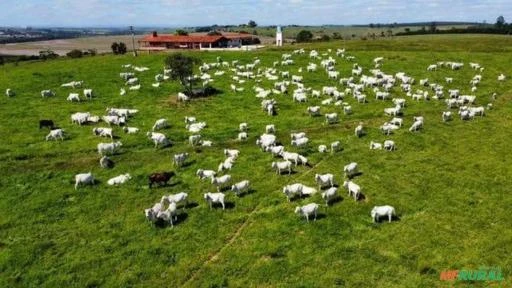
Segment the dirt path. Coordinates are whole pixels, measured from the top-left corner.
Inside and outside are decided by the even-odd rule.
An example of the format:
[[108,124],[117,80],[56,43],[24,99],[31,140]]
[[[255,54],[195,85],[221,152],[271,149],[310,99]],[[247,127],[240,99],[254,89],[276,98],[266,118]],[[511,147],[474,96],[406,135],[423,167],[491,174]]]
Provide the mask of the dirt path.
[[[248,226],[253,215],[265,207],[259,207],[262,205],[258,205],[256,208],[251,211],[245,220],[236,230],[229,238],[229,240],[219,249],[211,256],[198,267],[192,275],[183,281],[180,287],[185,287],[197,278],[204,270],[207,265],[217,260],[224,251],[233,244],[240,235],[244,228]],[[328,157],[326,157],[317,163],[312,167],[305,172],[301,174],[297,177],[289,180],[286,184],[296,181],[308,175],[317,167]]]

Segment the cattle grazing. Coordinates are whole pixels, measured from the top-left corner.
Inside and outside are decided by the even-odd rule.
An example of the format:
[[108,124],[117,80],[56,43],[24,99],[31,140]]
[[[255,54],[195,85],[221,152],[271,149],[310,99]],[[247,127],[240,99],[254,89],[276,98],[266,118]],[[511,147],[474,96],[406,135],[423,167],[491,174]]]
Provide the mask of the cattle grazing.
[[94,177],[93,177],[91,172],[87,172],[89,173],[83,173],[75,175],[75,189],[76,191],[79,185],[79,184],[90,185],[94,185],[95,182]]
[[321,193],[322,199],[324,199],[326,201],[326,205],[328,206],[330,201],[334,199],[336,196],[338,188],[336,187],[332,187],[325,191],[326,192]]
[[305,217],[307,221],[308,223],[309,221],[309,217],[312,215],[314,215],[314,221],[316,221],[318,208],[319,208],[319,205],[315,203],[311,203],[303,206],[297,206],[295,209],[295,213]]
[[388,217],[388,221],[391,222],[394,215],[395,216],[396,215],[394,207],[387,205],[383,206],[374,206],[372,210],[371,211],[371,216],[373,220],[373,222],[377,222],[381,216],[386,216]]
[[215,203],[221,203],[224,211],[225,209],[225,204],[224,200],[225,196],[223,193],[213,193],[209,192],[204,194],[204,198],[209,204],[211,210],[212,208],[212,204]]
[[59,138],[63,141],[64,139],[64,130],[62,129],[54,129],[50,131],[50,133],[45,137],[46,141],[51,140],[49,139],[56,140]]
[[172,176],[176,175],[175,174],[174,172],[162,172],[158,173],[152,173],[152,174],[148,176],[148,182],[149,188],[152,188],[152,186],[155,182],[156,183],[160,185],[167,185]]
[[114,161],[112,160],[107,156],[103,156],[100,160],[100,166],[103,168],[109,168],[109,169],[114,167]]

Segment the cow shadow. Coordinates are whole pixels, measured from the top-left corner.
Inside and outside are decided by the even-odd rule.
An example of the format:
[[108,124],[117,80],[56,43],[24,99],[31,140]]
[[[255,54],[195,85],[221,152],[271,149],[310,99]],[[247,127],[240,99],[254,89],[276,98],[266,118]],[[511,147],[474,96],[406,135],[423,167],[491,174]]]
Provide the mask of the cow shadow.
[[[234,208],[235,208],[235,203],[230,201],[225,201],[224,204],[226,210],[230,210]],[[222,211],[222,204],[220,203],[212,203],[212,210],[215,209],[221,209]],[[207,202],[208,208],[209,210],[209,205]]]
[[[173,220],[173,226],[179,225],[181,223],[185,222],[188,217],[188,213],[184,212],[178,212],[178,214],[176,216],[177,220]],[[172,227],[170,223],[170,222],[162,220],[163,219],[159,219],[153,224],[158,228],[163,228]]]
[[362,202],[366,201],[366,196],[361,192],[360,192],[356,200],[358,202]]
[[253,189],[249,189],[249,190],[243,192],[238,195],[237,197],[242,198],[249,195],[254,193],[255,192],[257,191]]
[[298,172],[293,170],[289,173],[288,171],[281,171],[280,173],[276,173],[276,174],[281,175],[290,175],[290,176],[298,173]]
[[346,176],[347,178],[351,180],[364,174],[362,173],[364,172],[358,172],[356,173],[349,175],[351,176]]
[[227,192],[231,190],[231,186],[224,186],[226,187],[222,187],[216,191],[221,192],[223,192],[221,193]]
[[344,201],[344,198],[341,196],[337,195],[337,196],[329,201],[328,206],[329,207],[334,205],[338,203],[340,203]]
[[188,202],[187,204],[183,206],[186,209],[191,209],[199,206],[199,203],[195,202]]
[[[389,219],[387,215],[385,215],[377,218],[374,224],[381,223],[388,223],[389,221]],[[393,215],[392,218],[392,222],[399,221],[401,220],[400,216],[396,215]]]
[[180,166],[177,168],[185,168],[191,166],[196,163],[196,160],[191,160],[193,161],[188,161],[184,163]]
[[[317,213],[316,219],[314,215],[309,216],[309,222],[313,222],[321,220],[325,218],[326,218],[326,214],[322,213]],[[305,215],[304,217],[303,215],[302,220],[305,222],[307,222]]]

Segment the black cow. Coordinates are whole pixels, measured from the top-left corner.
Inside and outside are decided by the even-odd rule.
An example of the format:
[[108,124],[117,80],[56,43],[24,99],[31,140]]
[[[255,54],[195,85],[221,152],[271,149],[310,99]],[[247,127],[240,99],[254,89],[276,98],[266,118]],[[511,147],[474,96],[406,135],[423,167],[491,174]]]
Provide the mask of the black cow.
[[54,124],[55,123],[51,120],[39,120],[39,129],[43,129],[41,128],[46,127],[52,129],[55,127]]
[[152,188],[152,184],[155,183],[159,184],[160,185],[167,185],[168,181],[172,178],[171,177],[175,175],[175,173],[173,172],[164,172],[160,173],[152,173],[152,174],[148,176],[149,184],[149,188]]

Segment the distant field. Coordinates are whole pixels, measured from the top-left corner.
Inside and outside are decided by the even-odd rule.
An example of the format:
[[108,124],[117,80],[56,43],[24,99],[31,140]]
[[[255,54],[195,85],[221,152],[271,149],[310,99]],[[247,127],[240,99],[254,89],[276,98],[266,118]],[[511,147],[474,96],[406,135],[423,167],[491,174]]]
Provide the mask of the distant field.
[[[74,49],[95,49],[100,53],[107,53],[112,51],[110,47],[113,42],[125,42],[130,50],[132,43],[131,36],[97,36],[95,37],[87,37],[71,39],[54,40],[6,44],[0,44],[0,55],[39,55],[39,51],[43,50],[50,49],[60,55],[64,55],[68,52]],[[384,27],[378,28],[355,27],[307,26],[303,27],[287,27],[283,30],[284,36],[288,41],[292,41],[301,30],[309,30],[316,36],[320,36],[325,34],[331,36],[334,32],[338,33],[346,40],[356,39],[373,33],[378,37],[390,30],[394,33],[402,32],[407,28],[414,30],[422,28],[418,26],[391,28]],[[275,41],[275,28],[261,27],[255,27],[257,29],[239,28],[250,33],[255,31],[264,45],[272,45]],[[452,27],[461,28],[468,27],[463,25],[456,25],[452,26],[438,26],[439,30],[449,29]],[[143,38],[143,35],[136,35],[136,47],[138,47],[137,39]],[[165,33],[173,33],[168,31]]]
[[49,49],[60,55],[64,55],[74,49],[84,50],[89,49],[96,49],[98,53],[112,52],[110,47],[113,42],[124,42],[130,50],[132,45],[132,40],[131,36],[97,36],[95,37],[89,37],[69,39],[54,40],[30,42],[6,44],[0,44],[0,54],[13,55],[39,55],[39,51]]
[[[392,118],[383,114],[384,108],[395,106],[390,100],[376,100],[372,87],[364,89],[369,103],[360,104],[348,93],[343,100],[353,107],[353,115],[344,115],[341,106],[320,104],[327,96],[309,97],[307,103],[292,102],[293,84],[288,95],[271,95],[278,103],[278,115],[269,116],[261,110],[261,100],[255,97],[254,86],[271,89],[274,83],[261,76],[261,83],[248,78],[244,84],[234,81],[228,68],[223,76],[214,76],[212,85],[223,92],[218,95],[185,103],[176,102],[176,95],[183,88],[175,81],[163,82],[160,88],[151,87],[156,74],[161,73],[166,54],[145,54],[138,57],[106,55],[73,59],[12,63],[0,66],[0,92],[10,88],[17,94],[13,97],[0,96],[0,238],[0,287],[346,287],[512,287],[512,236],[510,210],[512,206],[512,161],[509,142],[512,129],[512,37],[472,35],[444,35],[294,45],[248,52],[184,52],[207,62],[239,60],[240,64],[252,63],[257,56],[262,71],[296,48],[315,49],[336,59],[340,77],[349,77],[354,63],[361,65],[368,76],[375,57],[385,57],[381,69],[386,75],[404,71],[418,81],[425,78],[444,86],[445,97],[448,89],[460,89],[462,94],[472,94],[469,82],[477,73],[483,76],[477,90],[475,106],[493,104],[485,116],[466,121],[459,120],[457,109],[451,109],[455,119],[446,123],[441,122],[441,112],[448,110],[443,100],[414,101],[397,85],[391,89],[391,97],[407,99],[403,117],[405,126],[390,135],[383,135],[378,127]],[[140,109],[126,124],[140,128],[140,134],[127,135],[118,127],[112,128],[123,144],[118,154],[111,156],[117,165],[112,170],[100,169],[97,144],[111,140],[93,135],[93,127],[108,127],[105,123],[80,126],[70,123],[70,115],[78,110],[104,116],[107,107]],[[282,186],[298,182],[315,187],[315,173],[333,173],[337,184],[344,183],[343,166],[353,161],[357,162],[362,173],[353,180],[362,187],[364,199],[356,202],[339,186],[339,199],[327,207],[319,194],[288,202],[282,192]],[[240,149],[240,156],[229,173],[236,181],[251,180],[251,193],[238,197],[226,190],[227,209],[216,208],[210,210],[203,198],[203,193],[216,190],[208,181],[200,181],[195,174],[198,168],[215,170],[224,157],[223,148]],[[272,161],[280,161],[254,144],[269,123],[275,124],[277,138],[288,150],[308,156],[311,167],[297,165],[291,175],[277,175],[270,167]],[[143,213],[164,195],[182,191],[189,193],[190,203],[174,228],[148,223]],[[440,273],[449,270],[476,270],[483,266],[501,268],[503,281],[440,281]],[[213,147],[193,148],[187,143],[188,135],[183,118],[192,115],[209,125],[201,133],[203,139],[214,141]],[[118,75],[127,63],[149,67],[149,71],[137,73],[142,89],[118,95],[125,82]],[[145,135],[158,118],[167,118],[171,126],[161,131],[175,143],[172,147],[157,150]],[[59,85],[73,80],[83,80],[95,93],[93,100],[72,103],[65,100],[69,93],[82,91],[64,88]],[[303,72],[304,86],[319,90],[324,86],[336,86],[343,92],[345,88],[319,68],[316,72]],[[372,223],[370,212],[373,206],[386,204],[395,206],[399,218],[391,223]],[[53,119],[69,136],[63,141],[44,141],[48,130],[37,127],[39,119]],[[147,179],[149,173],[169,170],[177,172],[169,186],[149,189]],[[319,219],[308,223],[294,214],[295,206],[321,202]],[[322,113],[337,112],[341,123],[326,126],[324,117],[309,117],[305,107],[320,105]],[[296,75],[311,62],[321,63],[304,55],[292,55],[295,65],[275,68]],[[74,174],[92,171],[99,184],[74,190]],[[438,61],[462,61],[465,65],[459,72],[444,68],[428,72],[425,67]],[[311,142],[305,149],[290,146],[290,132],[305,131]],[[382,142],[387,139],[396,141],[397,151],[368,150],[370,141]],[[340,140],[343,151],[324,154],[318,152],[317,146]],[[128,172],[132,179],[120,187],[107,186],[107,179]],[[183,168],[172,167],[171,156],[186,151],[191,156]],[[408,131],[415,115],[425,117],[424,130],[414,133]],[[238,124],[248,122],[248,142],[237,142]],[[346,54],[357,57],[354,62],[335,56],[336,48],[347,48]],[[357,139],[353,131],[360,121],[364,123],[367,135]],[[57,96],[42,99],[39,92],[44,89],[53,89]],[[476,62],[486,68],[481,72],[471,70],[468,62]],[[244,88],[243,92],[234,93],[229,86],[233,83]],[[433,93],[429,88],[414,84],[413,92],[420,89]],[[504,82],[496,81],[501,72],[508,77]],[[447,84],[444,77],[454,77],[453,83]]]
[[[398,27],[392,28],[385,26],[371,28],[369,27],[358,27],[346,26],[342,27],[334,26],[301,26],[297,27],[283,27],[283,37],[290,39],[295,39],[297,34],[302,30],[308,30],[312,32],[314,36],[318,36],[327,35],[332,37],[333,33],[337,33],[345,39],[351,39],[355,38],[357,39],[363,36],[367,36],[374,33],[378,38],[383,32],[386,36],[389,29],[392,33],[403,32],[407,29],[413,31],[421,29],[424,26],[416,26]],[[253,30],[257,31],[258,35],[270,36],[274,37],[275,33],[275,29],[266,27],[258,27]],[[459,28],[464,28],[468,25],[449,25],[447,26],[437,26],[437,29],[442,30],[452,29],[452,27]],[[248,32],[252,33],[251,29],[247,28]],[[428,30],[429,27],[424,27]]]

